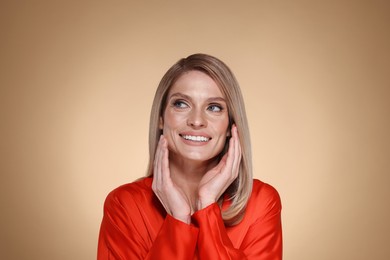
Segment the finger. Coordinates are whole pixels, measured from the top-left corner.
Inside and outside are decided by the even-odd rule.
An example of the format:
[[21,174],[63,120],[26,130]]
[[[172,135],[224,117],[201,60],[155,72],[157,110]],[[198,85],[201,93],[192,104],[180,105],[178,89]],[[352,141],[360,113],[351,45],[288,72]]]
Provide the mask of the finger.
[[164,153],[164,146],[163,141],[164,143],[164,137],[160,135],[160,138],[156,151],[154,166],[154,177],[152,185],[153,185],[155,193],[161,203],[165,209],[169,214],[171,213],[165,198],[166,194],[164,194],[163,189],[164,191],[163,173],[162,168],[162,164]]
[[[227,173],[227,174],[231,174],[232,169],[234,160],[235,149],[234,144],[234,137],[232,136],[229,141],[229,147],[227,153],[226,161],[224,165],[223,171]],[[226,157],[226,154],[225,155]]]
[[229,141],[229,146],[228,153],[227,164],[231,164],[229,165],[233,166],[235,156],[236,152],[236,144],[235,146],[236,140],[236,135],[235,130],[236,128],[234,124],[233,124],[231,128],[231,133],[232,135]]
[[167,173],[166,168],[169,168],[164,165],[168,162],[165,161],[167,151],[166,144],[166,140],[164,136],[162,136],[161,141],[160,147],[159,164],[160,177],[161,183],[164,187],[165,188],[168,180],[170,179],[168,178],[167,177]]
[[162,149],[161,160],[161,171],[162,181],[166,182],[168,181],[169,183],[171,179],[170,178],[169,163],[169,159],[168,157],[169,153],[167,145],[167,141],[164,136],[162,139],[162,146],[161,151]]
[[235,141],[234,146],[235,144],[235,154],[233,167],[234,171],[238,171],[239,165],[240,165],[241,157],[241,149],[240,140],[238,136],[238,131],[236,126],[234,126],[233,133],[233,137]]
[[229,155],[230,159],[229,164],[229,173],[231,178],[235,179],[236,175],[237,159],[238,149],[239,149],[237,145],[238,141],[237,138],[237,134],[235,125],[232,125],[231,133],[232,131],[231,143],[229,149],[231,152]]
[[162,179],[160,166],[161,164],[161,158],[162,148],[161,150],[162,142],[162,136],[160,136],[160,141],[159,139],[158,145],[156,151],[154,165],[154,178],[158,186],[161,185],[161,177]]
[[238,133],[237,127],[235,125],[233,133],[234,131],[235,147],[235,154],[233,166],[233,172],[236,177],[238,174],[240,164],[241,160],[241,147],[239,138]]

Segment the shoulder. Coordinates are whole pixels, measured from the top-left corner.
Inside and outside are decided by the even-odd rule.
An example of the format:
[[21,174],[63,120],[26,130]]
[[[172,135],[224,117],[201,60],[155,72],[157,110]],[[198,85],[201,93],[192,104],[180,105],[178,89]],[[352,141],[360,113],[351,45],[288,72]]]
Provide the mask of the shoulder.
[[261,216],[265,216],[271,214],[280,214],[282,206],[280,197],[278,191],[272,186],[259,180],[255,179],[254,178],[252,192],[248,202],[247,208],[251,211],[256,212]]
[[118,187],[111,191],[108,195],[105,202],[105,207],[109,207],[113,204],[124,206],[134,203],[142,203],[142,201],[149,200],[153,196],[153,192],[151,188],[152,178],[141,178],[131,183],[125,184]]
[[263,198],[275,199],[280,200],[280,197],[278,192],[274,187],[269,184],[263,182],[257,179],[254,179],[253,182],[252,192],[251,197],[261,198],[265,199]]

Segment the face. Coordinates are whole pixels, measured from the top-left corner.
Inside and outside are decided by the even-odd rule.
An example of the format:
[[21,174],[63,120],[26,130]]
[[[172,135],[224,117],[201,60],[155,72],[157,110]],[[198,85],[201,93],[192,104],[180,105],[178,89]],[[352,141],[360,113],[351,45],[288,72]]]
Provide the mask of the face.
[[167,140],[171,159],[185,159],[199,161],[207,161],[215,158],[223,150],[229,129],[229,119],[226,100],[214,80],[204,73],[197,71],[189,71],[181,76],[171,88],[167,96],[166,107],[162,118],[160,118],[160,128],[163,129],[163,133]]

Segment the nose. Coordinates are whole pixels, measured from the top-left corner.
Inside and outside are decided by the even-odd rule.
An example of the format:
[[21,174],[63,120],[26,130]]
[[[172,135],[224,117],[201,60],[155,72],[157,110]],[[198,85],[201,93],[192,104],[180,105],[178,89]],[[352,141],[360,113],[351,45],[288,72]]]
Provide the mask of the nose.
[[195,128],[202,128],[207,126],[207,120],[205,119],[205,115],[201,112],[203,111],[193,110],[189,115],[187,121],[187,125],[192,127]]

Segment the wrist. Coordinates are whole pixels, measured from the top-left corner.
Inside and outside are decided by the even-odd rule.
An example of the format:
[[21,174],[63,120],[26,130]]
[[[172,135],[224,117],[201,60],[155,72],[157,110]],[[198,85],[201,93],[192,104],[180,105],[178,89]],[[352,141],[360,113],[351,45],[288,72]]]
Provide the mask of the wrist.
[[172,217],[178,220],[187,224],[191,224],[191,216],[178,216],[172,215]]
[[211,199],[199,199],[197,203],[198,210],[204,209],[205,208],[216,202],[215,200]]

